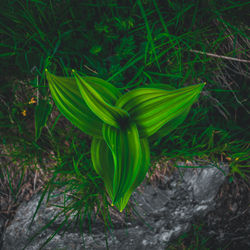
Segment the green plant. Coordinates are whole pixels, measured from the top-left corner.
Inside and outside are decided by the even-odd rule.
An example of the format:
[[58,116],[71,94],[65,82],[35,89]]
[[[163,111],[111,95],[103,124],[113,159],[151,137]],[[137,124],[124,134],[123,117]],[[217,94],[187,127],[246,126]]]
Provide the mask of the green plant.
[[205,83],[194,85],[176,90],[164,84],[155,84],[142,88],[135,89],[123,95],[111,84],[99,78],[87,76],[81,76],[72,70],[74,77],[63,77],[55,76],[45,69],[51,93],[54,100],[61,113],[76,126],[88,135],[93,136],[91,147],[91,157],[94,168],[97,174],[101,176],[105,184],[106,189],[114,205],[122,212],[135,188],[139,186],[144,179],[150,165],[150,152],[147,138],[154,135],[154,138],[159,138],[168,134],[184,121],[191,107],[198,97]]
[[[247,56],[249,51],[247,1],[154,1],[120,1],[106,0],[93,2],[92,0],[78,1],[67,0],[35,1],[6,0],[1,3],[0,34],[0,68],[1,74],[0,113],[1,139],[4,149],[3,154],[10,158],[12,165],[8,162],[1,165],[0,172],[1,185],[4,189],[1,199],[5,199],[15,210],[29,186],[36,192],[38,187],[44,189],[42,199],[47,191],[49,197],[53,190],[63,190],[64,196],[71,203],[61,209],[66,213],[78,214],[74,219],[83,225],[83,219],[93,214],[99,215],[108,227],[109,211],[116,213],[116,207],[109,207],[110,202],[104,192],[105,188],[102,181],[91,166],[89,147],[91,142],[83,133],[64,118],[54,105],[46,125],[42,119],[35,129],[36,119],[41,119],[35,112],[36,105],[27,104],[32,97],[39,95],[39,99],[50,101],[46,86],[43,82],[44,78],[44,68],[48,67],[48,57],[56,66],[51,73],[68,67],[79,68],[81,72],[106,79],[122,91],[140,86],[146,87],[148,83],[166,82],[177,89],[198,82],[208,82],[210,89],[202,92],[202,98],[196,103],[183,123],[168,135],[150,143],[151,165],[149,172],[154,173],[153,163],[164,157],[168,160],[173,159],[190,160],[197,156],[213,162],[227,161],[233,178],[243,177],[249,182],[249,146],[248,111],[245,106],[248,96],[249,61]],[[135,204],[130,200],[124,214]],[[36,142],[34,132],[42,131]],[[41,175],[42,182],[38,185],[35,181]],[[48,114],[46,107],[43,114],[45,119]],[[33,172],[33,165],[39,167]],[[77,169],[85,178],[77,174]],[[10,215],[15,213],[8,209]],[[17,197],[19,202],[14,203]]]

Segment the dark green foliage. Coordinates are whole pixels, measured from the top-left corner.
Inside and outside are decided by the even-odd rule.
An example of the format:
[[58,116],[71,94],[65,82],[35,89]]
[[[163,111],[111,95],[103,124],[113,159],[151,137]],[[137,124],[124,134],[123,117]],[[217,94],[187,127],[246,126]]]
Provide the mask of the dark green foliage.
[[[165,137],[150,144],[152,163],[160,157],[190,159],[194,156],[204,157],[214,161],[229,159],[232,179],[236,173],[247,181],[249,177],[249,105],[247,105],[249,90],[248,84],[249,78],[249,29],[247,25],[249,18],[249,1],[221,1],[217,0],[183,1],[144,0],[130,1],[99,0],[95,1],[87,0],[39,1],[3,0],[0,7],[0,113],[1,141],[14,161],[21,161],[23,167],[33,163],[39,164],[52,177],[43,192],[50,192],[59,187],[64,187],[67,192],[72,192],[76,198],[71,197],[71,207],[64,206],[65,212],[71,209],[77,213],[76,222],[84,218],[83,209],[85,205],[89,218],[96,205],[108,227],[110,219],[108,208],[109,202],[106,197],[103,184],[92,168],[90,157],[90,140],[64,118],[59,113],[51,99],[45,76],[45,68],[57,75],[69,75],[72,68],[90,76],[96,76],[110,82],[124,92],[138,87],[156,83],[168,84],[176,88],[207,82],[200,97],[182,125]],[[43,130],[40,138],[38,132],[35,141],[35,113],[38,109],[37,103],[28,104],[33,96],[37,100],[46,100],[46,108],[37,130],[44,126],[48,115],[47,125]],[[57,162],[52,170],[44,160]],[[8,174],[8,179],[11,192],[16,195],[18,190],[14,190]],[[225,56],[239,60],[220,58]],[[50,114],[49,105],[53,106]],[[0,178],[4,178],[1,171]]]

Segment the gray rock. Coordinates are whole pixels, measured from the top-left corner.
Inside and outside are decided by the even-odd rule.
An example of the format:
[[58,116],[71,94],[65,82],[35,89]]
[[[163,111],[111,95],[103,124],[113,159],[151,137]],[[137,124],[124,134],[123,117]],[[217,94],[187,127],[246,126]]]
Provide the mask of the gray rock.
[[[215,204],[214,199],[226,176],[214,166],[206,168],[182,168],[174,172],[171,176],[164,175],[160,186],[148,184],[144,181],[140,187],[131,196],[131,202],[140,216],[135,213],[124,222],[111,215],[112,220],[114,227],[112,234],[108,231],[108,245],[110,250],[117,249],[121,250],[132,249],[144,250],[142,249],[161,250],[166,249],[169,241],[188,231],[191,226],[192,221],[196,216],[203,217],[210,211],[214,210]],[[47,206],[43,203],[30,229],[27,228],[36,209],[40,196],[36,195],[31,200],[20,205],[13,221],[7,228],[4,234],[3,245],[3,250],[21,250],[28,241],[28,239],[50,220],[60,209],[53,206]],[[83,232],[84,242],[83,244],[82,234],[73,226],[68,228],[63,235],[60,231],[43,249],[47,250],[66,249],[94,249],[103,250],[107,249],[103,224],[98,219],[92,227],[92,234],[88,233],[87,225]],[[59,216],[43,233],[35,238],[26,249],[29,250],[36,250],[40,248],[48,237],[55,232],[56,229],[63,220],[64,216]],[[63,200],[62,195],[49,200],[54,202],[52,203],[62,204]],[[229,167],[223,164],[220,167],[227,175]],[[181,162],[177,162],[178,165],[185,165]]]

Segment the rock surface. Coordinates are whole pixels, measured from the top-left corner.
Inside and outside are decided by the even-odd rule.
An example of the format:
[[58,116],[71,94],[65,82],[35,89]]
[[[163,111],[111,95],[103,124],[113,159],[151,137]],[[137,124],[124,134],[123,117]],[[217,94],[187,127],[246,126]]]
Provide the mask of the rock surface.
[[[165,174],[158,185],[148,185],[144,181],[136,191],[131,195],[131,202],[140,216],[135,213],[124,222],[111,216],[113,226],[112,235],[109,231],[107,240],[109,249],[117,249],[121,250],[132,249],[144,250],[142,249],[161,250],[166,249],[169,241],[177,237],[181,234],[189,230],[192,222],[196,217],[203,218],[208,212],[213,211],[216,205],[214,199],[228,172],[228,167],[225,163],[219,166],[224,173],[213,166],[202,168],[178,168],[179,171],[175,171],[169,176]],[[36,209],[40,196],[36,194],[29,202],[25,202],[20,205],[14,219],[4,232],[3,243],[3,250],[16,250],[23,249],[29,238],[50,221],[59,210],[59,208],[42,204],[30,229],[28,227],[32,217]],[[92,225],[92,234],[89,233],[86,226],[83,233],[84,241],[83,243],[82,234],[74,226],[70,226],[64,233],[60,232],[42,249],[94,249],[103,250],[107,249],[103,223],[97,219],[96,223]],[[54,233],[64,217],[60,216],[43,233],[38,236],[27,246],[26,250],[35,250],[39,249],[50,235]],[[60,197],[51,198],[49,202],[60,204],[64,198]],[[187,165],[182,162],[176,162],[180,166]],[[200,164],[194,163],[193,165],[199,166]]]

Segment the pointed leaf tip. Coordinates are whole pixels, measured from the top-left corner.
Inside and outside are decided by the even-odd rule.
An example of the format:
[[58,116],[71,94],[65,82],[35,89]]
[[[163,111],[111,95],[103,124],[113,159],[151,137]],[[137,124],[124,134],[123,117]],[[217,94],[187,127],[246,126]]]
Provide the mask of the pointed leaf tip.
[[[71,122],[85,133],[92,136],[102,137],[101,129],[102,125],[102,121],[97,118],[83,101],[79,90],[74,78],[72,77],[60,77],[50,73],[49,71],[45,72],[47,79],[50,91],[53,99],[60,112]],[[92,125],[95,124],[95,126]]]
[[[86,104],[93,113],[100,119],[105,123],[109,125],[114,127],[119,128],[119,127],[123,120],[128,120],[130,117],[127,111],[123,110],[122,109],[115,106],[108,101],[103,98],[103,97],[97,89],[93,88],[92,84],[88,82],[85,77],[85,79],[77,73],[73,72],[74,76],[80,92]],[[111,85],[108,87],[110,90]]]

